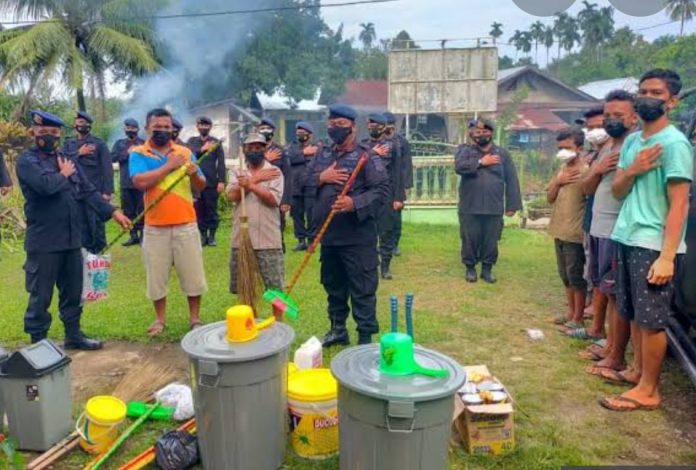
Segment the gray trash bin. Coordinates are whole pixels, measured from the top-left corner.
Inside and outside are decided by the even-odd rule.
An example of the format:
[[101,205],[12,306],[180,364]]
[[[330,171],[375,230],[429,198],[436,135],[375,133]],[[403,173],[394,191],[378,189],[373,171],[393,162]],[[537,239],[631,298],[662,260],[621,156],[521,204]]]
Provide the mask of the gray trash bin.
[[375,344],[345,349],[332,360],[331,369],[339,384],[338,408],[339,420],[340,470],[442,470],[447,468],[447,462],[455,393],[466,381],[465,371],[453,360],[437,352],[415,347],[415,361],[423,367],[448,370],[451,374],[444,378],[432,378],[421,375],[399,376],[382,375],[379,371],[380,347]]
[[[0,433],[4,429],[5,423],[5,408],[3,402],[2,388],[0,385]],[[2,370],[2,365],[7,359],[9,357],[9,353],[4,349],[0,346],[0,370]]]
[[294,332],[288,325],[277,323],[262,330],[257,338],[245,343],[229,343],[226,338],[226,322],[218,322],[189,332],[182,341],[181,346],[190,358],[192,387],[193,391],[199,446],[203,466],[208,470],[274,470],[282,466],[285,455],[287,438],[287,369],[288,349],[294,338]]
[[20,450],[45,451],[71,433],[74,426],[72,414],[70,366],[71,359],[59,348],[49,340],[45,340],[11,353],[0,369],[0,385],[9,425],[10,433],[17,441]]

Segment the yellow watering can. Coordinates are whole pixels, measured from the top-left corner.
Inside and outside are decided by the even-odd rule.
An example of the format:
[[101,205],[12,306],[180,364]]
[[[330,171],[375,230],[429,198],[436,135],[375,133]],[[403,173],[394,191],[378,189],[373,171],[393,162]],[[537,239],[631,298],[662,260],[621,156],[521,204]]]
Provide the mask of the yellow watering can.
[[237,305],[228,309],[226,313],[227,333],[226,338],[229,342],[236,343],[241,343],[250,341],[256,338],[259,334],[260,330],[267,328],[275,323],[275,317],[271,317],[258,323],[254,317],[253,310],[250,306],[244,305]]

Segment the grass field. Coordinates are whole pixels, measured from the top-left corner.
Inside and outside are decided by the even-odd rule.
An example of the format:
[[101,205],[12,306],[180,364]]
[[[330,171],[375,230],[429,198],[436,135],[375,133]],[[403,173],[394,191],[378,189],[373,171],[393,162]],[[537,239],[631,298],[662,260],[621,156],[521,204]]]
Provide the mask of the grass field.
[[[562,338],[546,320],[564,308],[561,286],[555,272],[552,244],[544,234],[516,229],[506,230],[501,245],[501,261],[496,272],[500,280],[495,286],[465,284],[458,255],[459,245],[457,227],[406,225],[401,258],[395,258],[393,269],[396,280],[380,284],[378,309],[383,331],[387,325],[389,294],[416,293],[415,333],[418,343],[450,355],[463,364],[486,364],[508,387],[517,401],[516,414],[517,450],[501,458],[470,456],[460,450],[452,450],[450,460],[452,469],[494,469],[527,470],[559,469],[562,465],[620,464],[624,465],[689,464],[696,462],[696,397],[691,385],[672,360],[667,364],[664,379],[665,409],[658,411],[623,415],[605,411],[596,404],[599,397],[622,390],[583,373],[585,363],[576,357],[584,343]],[[152,309],[144,294],[144,274],[138,248],[117,248],[113,254],[114,264],[110,299],[87,307],[83,319],[84,330],[103,339],[149,343],[145,330],[153,318]],[[22,330],[22,318],[27,299],[22,268],[24,255],[20,248],[14,252],[0,251],[0,297],[1,313],[0,344],[12,346],[27,340]],[[204,297],[203,318],[206,323],[221,320],[225,311],[235,300],[228,292],[228,230],[220,235],[221,247],[204,250],[210,292]],[[295,292],[304,310],[301,319],[294,324],[298,344],[314,334],[322,335],[327,328],[325,295],[318,281],[318,259],[313,260]],[[167,333],[155,342],[179,340],[188,329],[185,302],[173,280]],[[288,469],[336,469],[338,461],[306,462],[289,455]],[[126,451],[131,455],[143,448],[162,428],[154,426]],[[543,341],[531,342],[523,328],[541,328],[547,335]],[[290,253],[287,258],[288,275],[301,259],[299,254]],[[62,339],[62,327],[57,318],[51,331],[51,338]],[[74,468],[85,459],[78,452],[64,468]],[[325,356],[325,361],[337,352],[335,348]]]

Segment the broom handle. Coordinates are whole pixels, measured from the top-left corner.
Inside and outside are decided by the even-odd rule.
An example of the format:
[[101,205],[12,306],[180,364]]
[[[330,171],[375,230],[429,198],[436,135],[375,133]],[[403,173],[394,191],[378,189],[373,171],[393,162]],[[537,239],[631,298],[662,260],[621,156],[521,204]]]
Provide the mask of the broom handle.
[[[294,288],[300,276],[308,264],[309,261],[326,232],[337,211],[332,209],[329,213],[316,236],[307,251],[300,266],[295,271],[291,280],[286,289],[286,294],[290,294]],[[359,173],[368,160],[367,156],[363,155],[359,160],[355,168],[343,188],[337,199],[340,198],[345,197],[355,182]]]
[[[178,177],[154,200],[138,215],[130,222],[132,227],[144,219],[145,215],[149,212],[165,198],[182,180],[188,176],[185,172]],[[124,229],[98,254],[103,255],[108,251],[124,236],[131,230],[129,229]],[[198,165],[212,154],[222,144],[222,140],[220,140],[204,153],[196,162]]]

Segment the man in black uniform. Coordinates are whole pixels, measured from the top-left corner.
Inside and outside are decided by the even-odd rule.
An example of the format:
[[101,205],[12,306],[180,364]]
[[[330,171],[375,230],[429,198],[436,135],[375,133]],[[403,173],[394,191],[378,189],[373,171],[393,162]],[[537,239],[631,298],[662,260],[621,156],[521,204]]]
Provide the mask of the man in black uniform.
[[[65,139],[62,152],[77,162],[88,181],[93,185],[106,201],[110,203],[114,190],[113,171],[111,155],[105,141],[91,135],[93,119],[87,112],[78,111],[74,121],[74,128],[77,136]],[[98,253],[106,247],[106,234],[104,224],[92,209],[83,204],[82,215],[84,219],[83,228],[83,248],[92,253]]]
[[9,193],[13,184],[7,167],[4,159],[4,155],[0,152],[0,195],[5,195]]
[[[139,124],[135,119],[129,118],[124,121],[124,130],[126,137],[118,140],[114,143],[111,153],[113,162],[119,164],[121,199],[122,208],[126,216],[132,220],[144,210],[143,193],[134,186],[129,175],[129,166],[128,166],[130,151],[132,147],[141,145],[145,142],[138,136],[139,128]],[[130,230],[130,238],[122,244],[124,247],[139,245],[142,239],[143,225],[142,219]]]
[[281,224],[280,228],[283,239],[283,251],[285,252],[284,232],[286,224],[286,214],[291,211],[292,191],[292,180],[290,159],[283,149],[273,141],[275,135],[276,125],[272,119],[268,117],[263,117],[257,127],[257,132],[265,137],[267,143],[266,156],[266,160],[276,167],[280,169],[284,178],[284,185],[282,198],[280,206],[281,218]]
[[383,159],[383,163],[390,182],[390,196],[378,210],[378,220],[377,220],[379,239],[380,270],[382,279],[389,280],[393,278],[390,269],[391,261],[396,244],[396,231],[398,214],[403,208],[406,197],[403,185],[403,167],[399,150],[397,144],[394,140],[387,140],[385,136],[387,121],[383,114],[374,113],[369,116],[367,125],[370,136],[361,143],[366,146]]
[[[387,140],[393,140],[396,142],[397,150],[400,154],[404,173],[403,180],[404,188],[407,192],[413,188],[413,160],[410,145],[406,136],[397,132],[396,127],[396,116],[390,112],[384,113],[387,123],[386,131],[385,135]],[[399,246],[402,234],[403,214],[403,210],[397,212],[396,227],[396,242],[393,254],[395,256],[401,256]]]
[[[375,215],[378,209],[389,198],[389,183],[382,159],[367,147],[357,143],[356,111],[347,105],[334,105],[330,108],[328,134],[334,145],[322,148],[315,158],[309,163],[309,186],[314,189],[316,196],[313,214],[313,229],[317,231],[332,209],[339,211],[328,228],[321,245],[321,281],[327,293],[329,318],[331,322],[331,329],[325,336],[322,344],[326,347],[337,344],[346,345],[350,343],[346,323],[350,311],[349,300],[359,336],[359,344],[367,344],[379,330],[376,314],[376,293],[378,285],[378,274],[377,233]],[[359,160],[364,157],[368,159],[348,194],[342,198],[337,198]]]
[[[218,195],[225,191],[227,179],[224,150],[221,145],[199,165],[206,179],[206,187],[198,196],[194,204],[197,216],[199,230],[201,234],[201,243],[205,246],[218,246],[215,237],[219,225],[218,204]],[[193,153],[198,157],[202,156],[209,148],[219,142],[217,138],[210,136],[213,123],[209,117],[203,116],[197,118],[197,129],[200,135],[190,138],[186,144]]]
[[52,319],[49,313],[54,287],[58,287],[60,316],[65,328],[65,349],[92,350],[102,348],[102,343],[85,336],[80,327],[80,320],[82,312],[81,299],[83,280],[81,206],[87,206],[101,222],[112,218],[124,228],[130,227],[130,220],[105,200],[102,193],[96,189],[74,158],[58,152],[63,123],[57,116],[41,111],[32,111],[31,116],[32,125],[31,133],[35,140],[35,147],[23,153],[18,159],[17,174],[20,186],[26,201],[24,210],[27,221],[27,227],[25,240],[26,262],[24,268],[26,275],[26,288],[30,295],[25,318],[25,332],[30,334],[32,344],[46,338]]
[[296,124],[296,141],[286,146],[285,151],[289,158],[292,168],[291,174],[293,179],[291,185],[293,193],[291,214],[294,222],[294,232],[298,243],[294,251],[306,251],[311,241],[310,236],[314,196],[306,185],[307,177],[307,165],[318,152],[319,147],[311,142],[314,131],[313,126],[307,122],[301,121]]
[[183,124],[181,122],[174,118],[172,118],[172,124],[173,128],[172,135],[172,141],[178,145],[186,146],[184,145],[186,145],[179,137],[180,134],[183,128]]
[[498,243],[503,226],[502,221],[503,215],[512,216],[522,208],[520,189],[515,166],[509,153],[493,143],[494,124],[484,118],[470,122],[470,135],[475,145],[463,145],[458,148],[455,158],[455,170],[461,177],[459,192],[459,212],[460,232],[462,243],[461,256],[466,268],[466,281],[477,282],[476,264],[482,263],[481,279],[489,283],[495,283],[496,279],[492,271],[498,257]]

